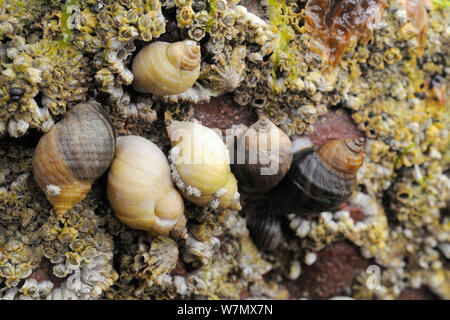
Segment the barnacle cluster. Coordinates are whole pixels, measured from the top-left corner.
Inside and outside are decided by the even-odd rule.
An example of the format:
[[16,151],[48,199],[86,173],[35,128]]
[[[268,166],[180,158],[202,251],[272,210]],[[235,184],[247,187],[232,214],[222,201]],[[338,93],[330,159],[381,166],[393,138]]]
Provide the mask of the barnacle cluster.
[[87,78],[89,74],[87,60],[81,53],[71,49],[59,49],[55,42],[47,39],[38,40],[29,44],[24,37],[17,35],[12,39],[1,46],[0,54],[1,68],[0,76],[2,97],[0,101],[0,136],[7,134],[12,137],[19,137],[26,133],[29,128],[38,128],[44,132],[48,131],[54,123],[53,116],[64,113],[71,102],[83,100],[87,92]]
[[[165,19],[162,15],[160,1],[66,1],[66,3],[34,1],[29,1],[23,6],[21,1],[9,0],[2,2],[0,10],[2,14],[2,38],[10,40],[2,43],[0,52],[2,92],[0,124],[0,135],[7,133],[14,138],[26,133],[28,129],[36,127],[45,132],[53,125],[53,116],[64,113],[72,103],[83,101],[89,89],[106,93],[113,104],[112,109],[123,109],[124,90],[121,85],[130,85],[133,80],[133,75],[127,66],[135,49],[134,40],[150,41],[153,37],[159,37],[165,30]],[[38,26],[37,30],[30,31],[22,27],[26,24],[33,25],[35,22]],[[133,114],[137,107],[135,104],[127,108],[127,112]]]
[[[450,182],[448,177],[442,173],[442,169],[437,161],[432,161],[421,167],[416,166],[404,170],[393,186],[391,192],[390,213],[398,224],[390,232],[390,238],[386,245],[390,247],[394,254],[381,251],[377,256],[378,262],[391,268],[383,274],[387,284],[380,289],[379,295],[395,296],[403,289],[404,283],[398,279],[403,278],[409,279],[409,284],[415,288],[425,285],[436,294],[445,299],[449,299],[449,278],[448,267],[443,259],[448,259],[449,227],[448,217],[440,215],[440,210],[446,208],[450,193]],[[405,242],[404,246],[398,244]],[[406,266],[404,260],[409,262]]]
[[[153,298],[217,298],[239,299],[243,291],[247,290],[249,285],[266,285],[261,276],[271,269],[271,264],[262,259],[254,244],[250,240],[245,220],[235,210],[225,210],[216,215],[211,214],[210,210],[197,210],[191,210],[191,217],[195,222],[189,230],[189,235],[185,242],[180,246],[172,239],[162,236],[151,238],[126,232],[121,234],[119,243],[120,253],[119,279],[116,285],[110,288],[106,294],[106,298],[119,298],[123,299],[134,298],[146,299]],[[273,287],[278,288],[277,283],[272,283]]]
[[326,245],[335,241],[341,238],[346,238],[360,246],[363,253],[367,258],[374,256],[378,251],[383,249],[386,245],[387,235],[387,221],[385,213],[382,206],[373,198],[363,193],[355,193],[349,201],[350,205],[361,208],[364,218],[360,221],[355,222],[351,215],[350,210],[342,209],[335,212],[321,212],[319,219],[311,221],[294,215],[289,215],[290,227],[295,233],[298,238],[302,239],[303,246],[316,251],[321,249]]
[[[363,257],[382,267],[380,288],[369,289],[366,284],[368,273],[358,276],[349,294],[355,298],[395,299],[405,289],[427,287],[439,298],[450,299],[449,276],[449,231],[450,93],[450,8],[430,1],[408,0],[310,0],[306,1],[168,0],[101,0],[31,1],[3,0],[0,4],[0,299],[56,299],[275,298],[289,297],[283,281],[302,277],[302,266],[316,264],[321,248],[343,239],[359,247]],[[130,229],[116,218],[106,196],[106,176],[94,183],[86,198],[58,219],[32,175],[32,156],[38,142],[33,138],[47,131],[78,103],[93,99],[103,105],[119,135],[137,134],[152,140],[168,156],[171,143],[165,131],[167,120],[192,121],[195,105],[228,94],[239,106],[250,106],[257,114],[264,115],[290,137],[308,135],[317,128],[317,120],[336,107],[346,110],[366,140],[364,162],[358,173],[356,190],[343,207],[316,216],[291,214],[281,220],[278,228],[283,231],[283,244],[273,253],[256,247],[247,227],[245,217],[249,211],[263,207],[265,201],[259,196],[241,196],[242,210],[203,208],[185,201],[187,239],[179,241]],[[132,60],[139,50],[157,39],[169,42],[193,40],[201,47],[200,75],[192,87],[181,93],[164,96],[136,92],[133,86]]]
[[102,226],[102,219],[94,214],[95,208],[88,205],[78,206],[60,220],[55,215],[51,215],[49,205],[37,190],[37,186],[32,178],[31,168],[32,148],[18,147],[13,144],[7,145],[1,144],[0,149],[0,168],[2,173],[0,185],[0,226],[2,233],[0,242],[1,271],[0,276],[2,280],[1,298],[6,299],[37,299],[87,299],[100,297],[107,288],[113,284],[118,275],[112,266],[114,244],[110,235],[106,234]]

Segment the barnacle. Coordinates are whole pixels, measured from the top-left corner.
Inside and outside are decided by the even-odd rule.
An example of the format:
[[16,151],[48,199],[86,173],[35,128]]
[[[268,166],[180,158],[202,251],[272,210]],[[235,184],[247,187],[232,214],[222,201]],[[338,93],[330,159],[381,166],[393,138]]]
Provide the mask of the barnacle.
[[244,60],[246,56],[246,48],[243,46],[238,46],[233,48],[225,48],[224,52],[215,57],[216,61],[209,66],[204,68],[201,74],[206,74],[200,78],[207,80],[214,96],[219,96],[227,92],[230,92],[239,86],[244,79],[246,73],[244,73],[246,65]]

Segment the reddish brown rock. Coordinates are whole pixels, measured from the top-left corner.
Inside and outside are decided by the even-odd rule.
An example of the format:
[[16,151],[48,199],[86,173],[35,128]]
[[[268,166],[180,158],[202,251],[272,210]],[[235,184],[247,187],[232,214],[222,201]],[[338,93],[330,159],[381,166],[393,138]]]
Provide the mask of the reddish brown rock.
[[65,278],[60,278],[56,277],[53,273],[52,266],[51,262],[47,259],[43,257],[39,265],[34,269],[32,273],[28,278],[32,278],[37,280],[39,282],[46,280],[47,280],[53,283],[54,287],[55,288],[56,288],[60,287],[61,283],[65,281]]
[[171,271],[171,275],[185,275],[187,273],[184,266],[183,262],[179,259],[176,264],[174,269]]
[[321,117],[316,123],[314,127],[314,131],[308,136],[311,140],[314,145],[319,145],[324,143],[329,140],[335,139],[356,138],[363,136],[362,132],[358,130],[358,129],[354,122],[348,113],[341,109],[342,110],[335,111],[329,110],[327,114]]
[[244,300],[248,298],[249,298],[250,295],[248,290],[247,288],[243,288],[240,294],[240,300]]
[[426,288],[422,287],[417,289],[409,288],[405,289],[396,299],[397,300],[437,300],[438,298]]
[[245,7],[248,11],[254,14],[263,19],[266,18],[267,14],[267,12],[266,8],[264,8],[260,1],[248,0],[241,0],[239,3],[239,5],[241,5]]
[[317,253],[317,260],[313,265],[309,266],[302,264],[302,272],[299,278],[293,281],[285,279],[284,284],[288,290],[290,299],[308,298],[309,299],[327,299],[331,297],[344,294],[343,290],[352,285],[356,277],[364,271],[372,264],[371,261],[361,256],[360,252],[358,247],[346,241],[341,241],[330,244]]
[[361,221],[365,219],[365,216],[361,208],[357,207],[353,205],[350,205],[346,202],[342,203],[337,209],[338,210],[344,210],[349,211],[350,215],[350,216],[354,221],[355,222]]
[[193,118],[197,119],[202,125],[212,128],[219,128],[224,135],[227,129],[231,129],[232,125],[243,124],[248,126],[257,121],[257,116],[252,107],[243,107],[234,102],[233,97],[227,94],[216,98],[212,98],[209,103],[198,104],[193,106],[194,111]]

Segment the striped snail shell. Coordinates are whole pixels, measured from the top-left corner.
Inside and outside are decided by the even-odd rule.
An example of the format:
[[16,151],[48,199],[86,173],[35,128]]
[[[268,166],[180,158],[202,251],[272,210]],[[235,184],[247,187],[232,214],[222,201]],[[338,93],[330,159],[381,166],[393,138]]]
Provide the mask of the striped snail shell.
[[170,236],[175,239],[186,239],[187,233],[183,199],[173,185],[168,161],[162,151],[151,141],[139,136],[126,136],[117,138],[117,148],[108,177],[107,194],[109,201],[118,219],[132,228],[151,232],[159,235]]
[[115,132],[108,116],[99,106],[93,103],[79,103],[64,115],[63,119],[50,129],[50,131],[41,138],[34,152],[32,162],[34,179],[53,206],[58,216],[62,216],[65,212],[84,199],[89,191],[93,182],[101,176],[109,167],[115,151]]
[[274,215],[270,209],[266,208],[262,208],[256,211],[250,210],[246,213],[247,225],[252,239],[259,249],[266,251],[273,251],[282,247],[285,242],[285,238],[282,231],[280,222],[279,217]]
[[276,214],[303,213],[317,214],[323,211],[333,210],[349,198],[356,186],[356,173],[363,163],[365,138],[361,137],[356,139],[332,140],[325,143],[320,146],[303,149],[294,154],[292,166],[285,178],[273,191],[270,197],[270,205]]
[[172,121],[167,128],[168,135],[171,140],[172,148],[169,154],[169,160],[171,161],[172,177],[176,185],[185,198],[199,206],[208,206],[214,209],[220,208],[224,209],[228,208],[236,210],[241,210],[240,195],[237,190],[237,180],[231,172],[229,158],[229,151],[219,135],[211,129],[196,122],[178,121]]
[[234,150],[234,160],[232,165],[232,169],[238,180],[240,190],[247,194],[264,193],[276,186],[283,178],[290,168],[293,156],[291,142],[288,136],[263,115],[259,120],[247,129],[243,134],[238,137]]
[[147,93],[151,93],[160,96],[172,95],[181,93],[192,87],[195,82],[199,77],[201,60],[200,46],[194,41],[188,40],[173,43],[161,42],[155,42],[146,46],[139,51],[132,64],[132,72],[134,76],[134,80],[133,84],[136,91]]

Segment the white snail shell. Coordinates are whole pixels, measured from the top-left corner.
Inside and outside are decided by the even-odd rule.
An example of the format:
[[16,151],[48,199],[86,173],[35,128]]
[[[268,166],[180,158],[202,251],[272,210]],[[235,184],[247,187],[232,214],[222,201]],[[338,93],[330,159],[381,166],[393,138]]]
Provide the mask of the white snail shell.
[[199,76],[201,60],[200,46],[194,41],[188,40],[173,43],[161,42],[155,42],[142,48],[133,61],[132,66],[132,71],[134,76],[134,80],[133,84],[136,91],[147,93],[151,93],[160,96],[172,95],[181,93],[192,87]]
[[221,138],[212,130],[196,122],[176,121],[172,121],[167,130],[173,147],[170,152],[169,159],[171,161],[172,177],[175,183],[186,199],[200,206],[209,206],[214,209],[219,208],[223,209],[228,208],[237,210],[241,209],[237,187],[237,181],[230,169],[229,154],[228,150]]
[[132,228],[148,231],[161,235],[170,236],[176,239],[186,238],[186,220],[184,216],[184,206],[183,199],[172,183],[170,170],[168,162],[162,151],[152,142],[142,137],[136,136],[125,136],[117,139],[115,156],[108,176],[107,195],[110,203],[118,219]]

